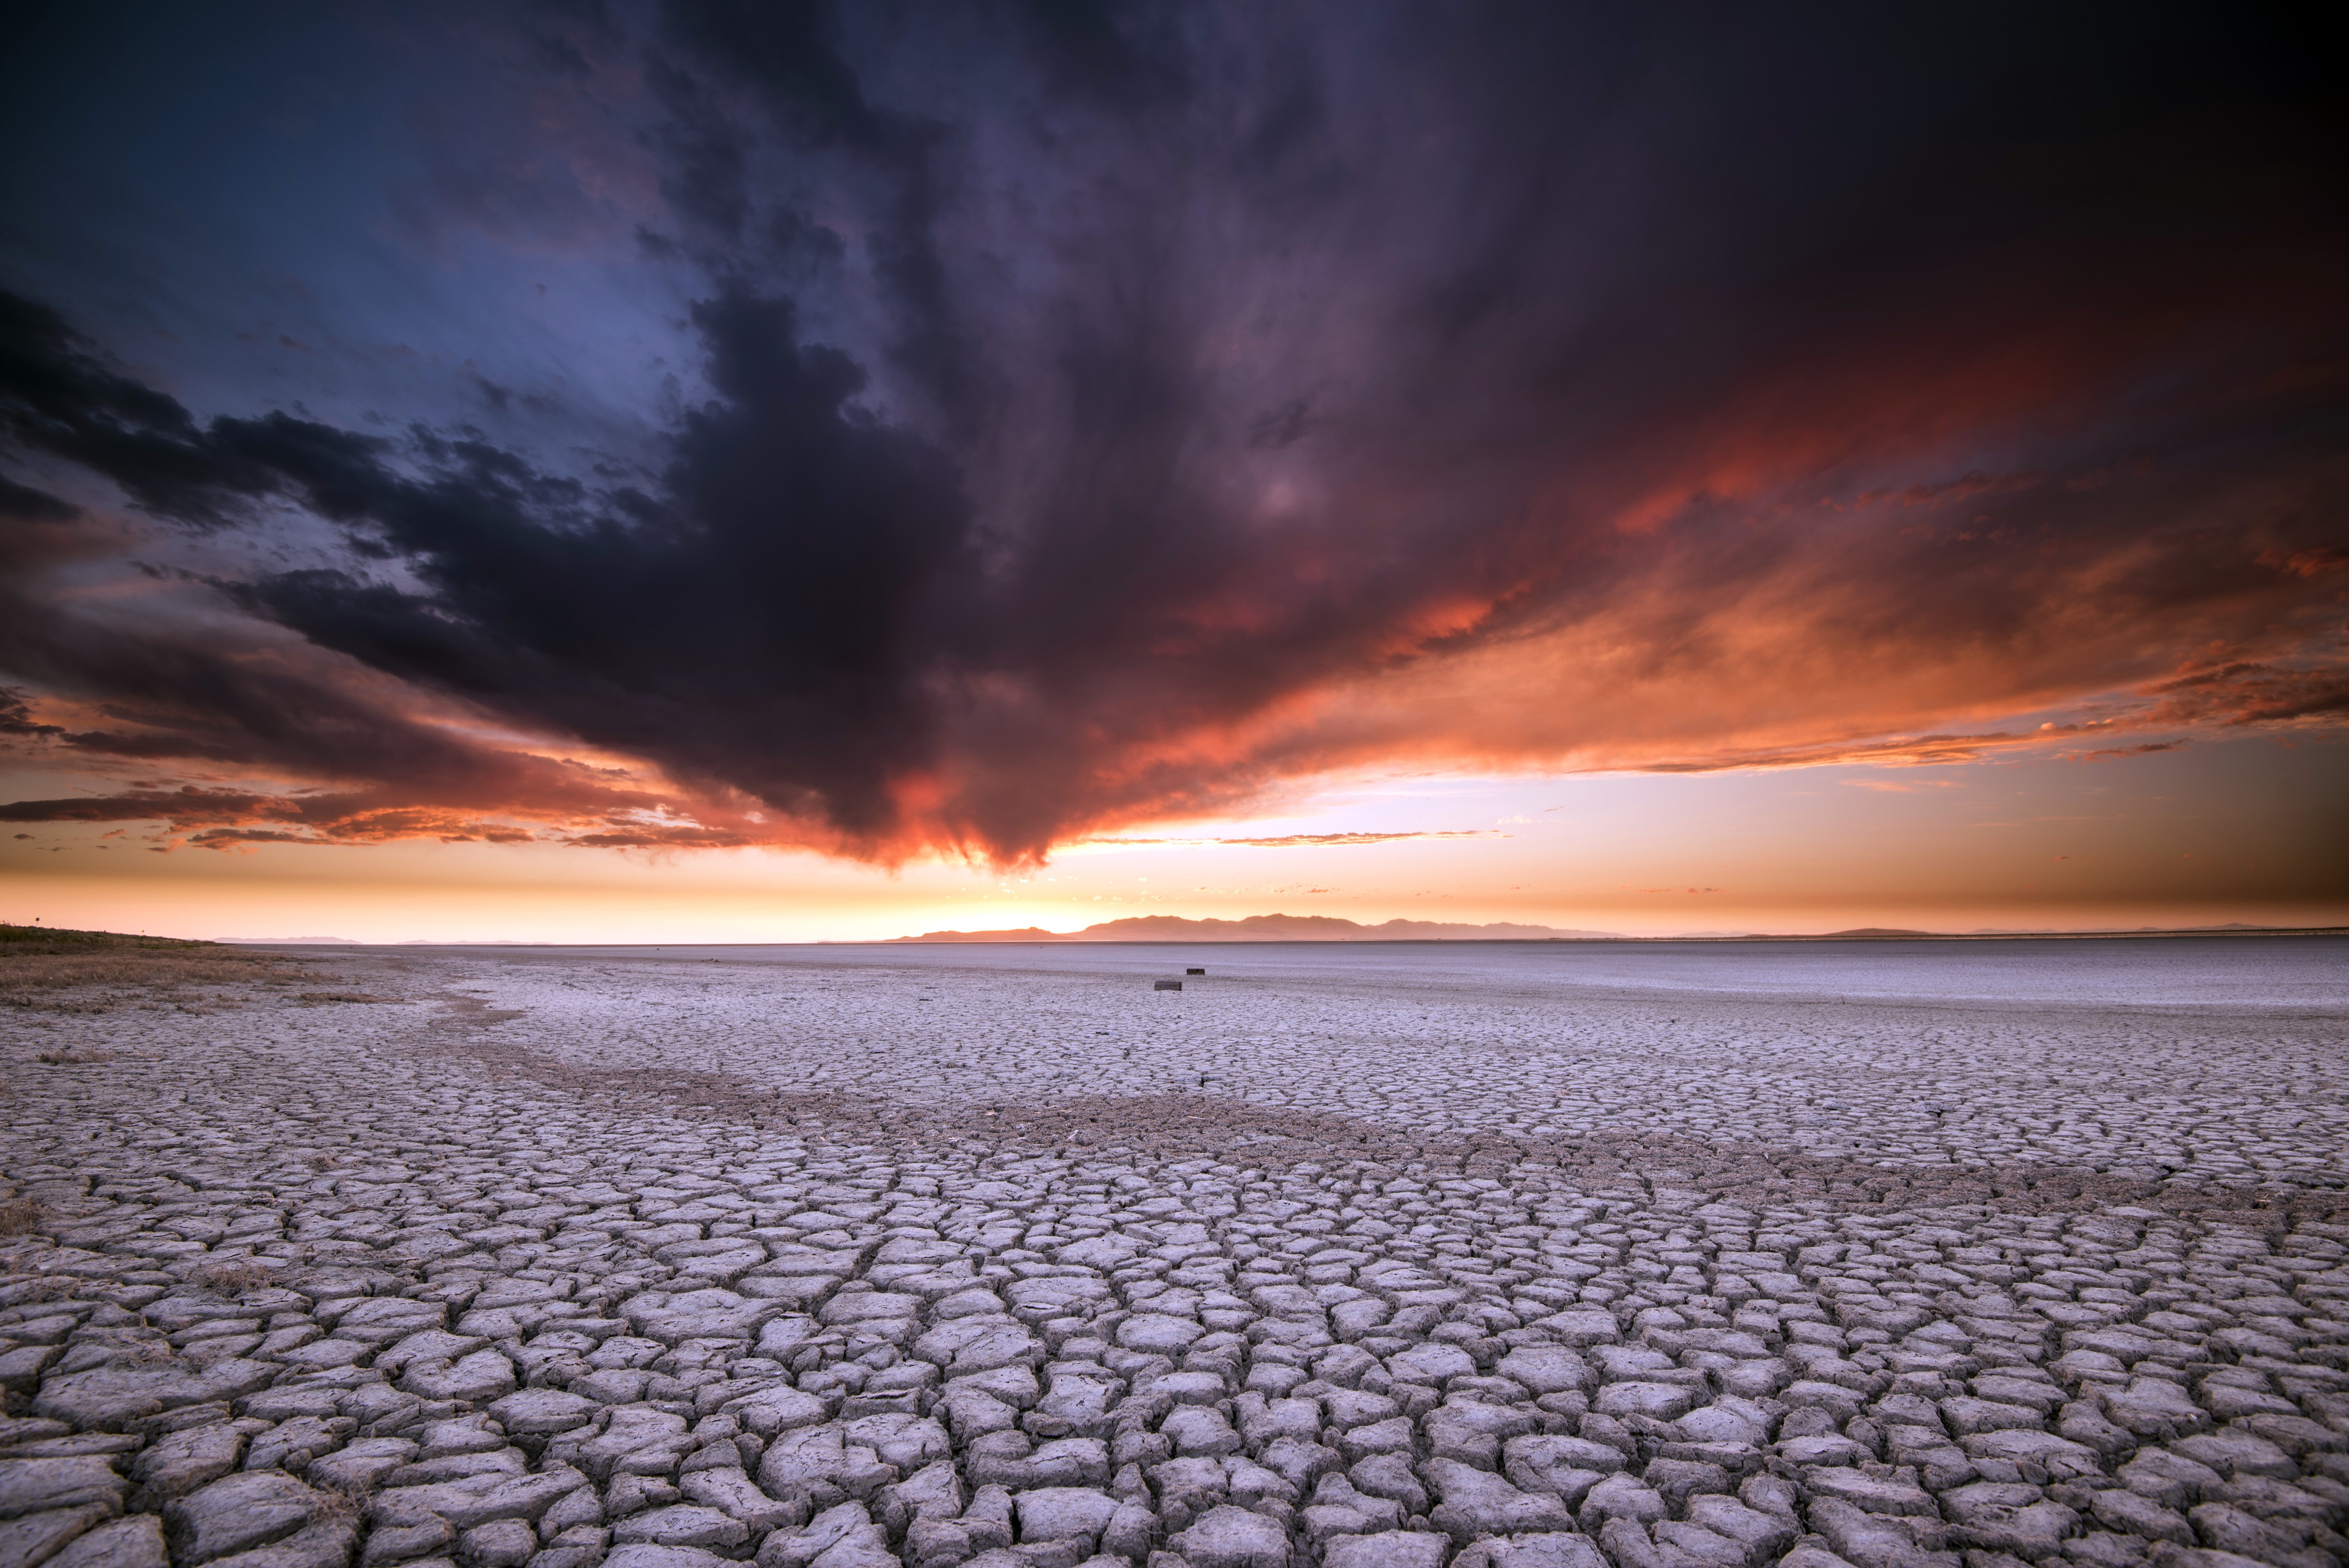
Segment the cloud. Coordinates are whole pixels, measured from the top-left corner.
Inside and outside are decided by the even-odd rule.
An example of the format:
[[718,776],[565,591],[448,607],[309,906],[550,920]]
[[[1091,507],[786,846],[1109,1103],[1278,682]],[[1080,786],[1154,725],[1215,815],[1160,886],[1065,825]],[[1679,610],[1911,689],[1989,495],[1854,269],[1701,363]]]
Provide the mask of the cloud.
[[1354,831],[1259,837],[1194,838],[1092,837],[1077,842],[1100,845],[1217,845],[1271,848],[1321,847],[1350,847],[1414,840],[1498,839],[1512,836],[1493,830],[1419,830],[1381,832]]
[[61,727],[41,724],[35,721],[25,692],[0,687],[0,735],[32,738],[53,736],[64,733]]
[[0,517],[35,521],[67,521],[78,515],[78,508],[48,493],[0,476]]
[[2349,713],[2349,667],[2287,667],[2280,665],[2239,660],[2194,668],[2143,688],[2143,694],[2158,699],[2147,716],[2154,721],[2176,724],[2214,724],[2232,727],[2315,718],[2331,718]]
[[[0,478],[0,671],[24,690],[9,744],[77,784],[8,808],[21,821],[146,810],[194,843],[520,838],[649,851],[793,843],[884,861],[930,851],[1017,863],[1122,828],[1239,810],[1288,781],[1368,764],[1659,770],[1962,763],[2080,739],[1998,718],[2128,691],[2096,738],[2337,725],[2349,702],[2334,537],[2348,467],[2329,418],[2345,389],[2336,144],[2312,131],[2314,83],[2254,29],[2134,17],[2116,33],[1991,12],[1928,26],[1867,12],[1799,26],[1730,11],[1691,31],[1635,13],[1368,13],[1337,33],[1317,13],[1275,7],[926,9],[921,26],[885,29],[857,8],[688,2],[650,22],[492,10],[465,23],[467,73],[417,83],[419,158],[391,207],[433,256],[579,260],[678,305],[676,337],[647,347],[572,315],[611,381],[659,382],[658,422],[623,461],[585,392],[507,426],[506,370],[468,368],[448,403],[330,418],[259,383],[204,400],[120,362],[121,325],[0,298],[0,443],[26,478]],[[134,584],[128,562],[160,538],[179,575]],[[119,506],[52,496],[52,472],[94,480]],[[1230,843],[1379,842],[1352,833]]]

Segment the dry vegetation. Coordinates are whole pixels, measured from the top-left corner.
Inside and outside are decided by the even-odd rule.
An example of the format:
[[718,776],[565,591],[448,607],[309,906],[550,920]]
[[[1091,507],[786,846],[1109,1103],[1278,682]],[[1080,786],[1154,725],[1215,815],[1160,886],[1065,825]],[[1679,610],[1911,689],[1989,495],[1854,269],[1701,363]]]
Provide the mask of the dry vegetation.
[[370,1486],[338,1480],[325,1480],[311,1503],[311,1517],[317,1522],[356,1529],[365,1519],[374,1494]]
[[184,1277],[186,1283],[198,1289],[220,1295],[236,1296],[256,1287],[275,1282],[279,1277],[276,1271],[246,1259],[235,1258],[201,1264],[188,1271]]
[[[238,1004],[240,997],[222,993],[222,987],[282,989],[301,979],[320,980],[313,967],[317,961],[197,941],[0,924],[0,1006],[72,1013],[95,1013],[129,1005],[191,1010]],[[348,992],[312,992],[300,995],[303,1002],[373,1000]]]

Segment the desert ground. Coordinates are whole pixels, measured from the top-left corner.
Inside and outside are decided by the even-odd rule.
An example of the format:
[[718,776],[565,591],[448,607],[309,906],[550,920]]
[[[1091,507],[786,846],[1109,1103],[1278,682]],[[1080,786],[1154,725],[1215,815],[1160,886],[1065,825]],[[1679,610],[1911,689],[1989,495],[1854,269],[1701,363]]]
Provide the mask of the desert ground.
[[2251,939],[2095,943],[308,951],[38,975],[26,958],[1,959],[0,1566],[337,1568],[351,1564],[823,1568],[1547,1568],[2332,1564],[2349,1558],[2349,943]]

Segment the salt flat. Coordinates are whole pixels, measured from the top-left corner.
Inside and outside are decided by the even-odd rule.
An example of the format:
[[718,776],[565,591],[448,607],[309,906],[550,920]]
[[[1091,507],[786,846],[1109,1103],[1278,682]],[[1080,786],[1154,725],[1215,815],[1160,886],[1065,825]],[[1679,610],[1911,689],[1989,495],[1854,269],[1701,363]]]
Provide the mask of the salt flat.
[[5,1022],[10,1239],[0,1240],[0,1563],[587,1563],[1066,1568],[1100,1555],[1204,1568],[1584,1568],[1671,1563],[2334,1563],[2349,1556],[2348,944],[2328,938],[2087,943],[336,950],[343,1003],[251,987],[190,1011],[18,1012]]

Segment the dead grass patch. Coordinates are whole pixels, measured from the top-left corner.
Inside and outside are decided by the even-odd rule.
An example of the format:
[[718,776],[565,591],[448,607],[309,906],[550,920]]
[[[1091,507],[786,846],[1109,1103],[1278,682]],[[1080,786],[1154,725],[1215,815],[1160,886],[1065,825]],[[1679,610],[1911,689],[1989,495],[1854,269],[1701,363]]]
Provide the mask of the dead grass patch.
[[[315,961],[202,942],[0,924],[0,1005],[67,1014],[99,1014],[118,1005],[174,1003],[183,1010],[196,1010],[197,1005],[235,1006],[238,998],[218,994],[218,986],[281,988],[306,976]],[[193,995],[199,987],[216,988],[212,995]]]
[[373,1500],[372,1489],[363,1484],[347,1487],[331,1483],[319,1490],[311,1504],[311,1517],[315,1522],[356,1529],[366,1516]]
[[0,1205],[0,1236],[14,1236],[44,1233],[49,1222],[47,1210],[38,1200],[29,1197],[20,1197]]
[[202,941],[114,933],[0,923],[0,957],[58,954],[88,954],[102,952],[208,950],[219,944]]
[[244,1259],[234,1259],[200,1264],[189,1269],[183,1276],[185,1283],[199,1289],[222,1295],[239,1295],[251,1289],[277,1282],[279,1276],[277,1271]]

